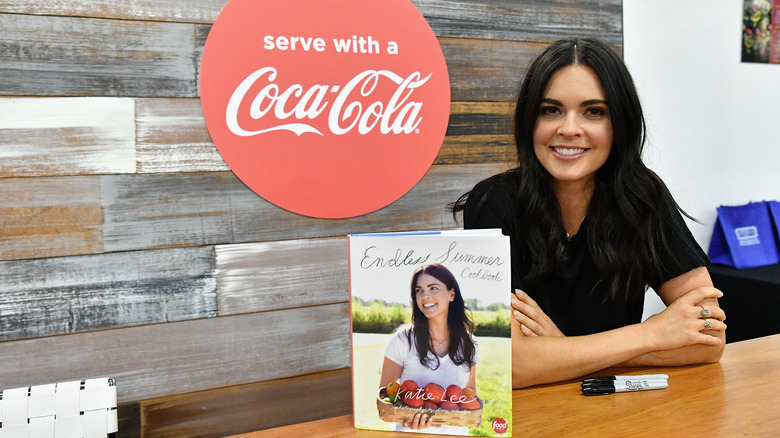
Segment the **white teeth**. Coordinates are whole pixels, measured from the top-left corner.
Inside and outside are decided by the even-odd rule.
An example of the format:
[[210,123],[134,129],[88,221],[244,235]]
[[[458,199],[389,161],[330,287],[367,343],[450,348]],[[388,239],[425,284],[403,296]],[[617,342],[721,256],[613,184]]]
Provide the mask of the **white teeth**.
[[555,147],[554,149],[558,154],[565,155],[573,155],[584,152],[587,149],[581,148],[565,148]]
[[434,306],[436,304],[434,303],[427,303],[429,304],[424,304],[423,308],[429,308]]

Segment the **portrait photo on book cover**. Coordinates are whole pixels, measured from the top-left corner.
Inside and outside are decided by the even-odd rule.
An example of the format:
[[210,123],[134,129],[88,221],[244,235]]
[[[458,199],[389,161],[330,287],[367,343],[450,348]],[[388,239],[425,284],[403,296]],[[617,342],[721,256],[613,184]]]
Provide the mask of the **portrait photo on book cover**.
[[465,234],[377,235],[351,235],[349,241],[352,326],[353,381],[355,426],[359,428],[455,435],[509,436],[511,419],[511,364],[509,259],[508,242],[500,235],[470,235]]

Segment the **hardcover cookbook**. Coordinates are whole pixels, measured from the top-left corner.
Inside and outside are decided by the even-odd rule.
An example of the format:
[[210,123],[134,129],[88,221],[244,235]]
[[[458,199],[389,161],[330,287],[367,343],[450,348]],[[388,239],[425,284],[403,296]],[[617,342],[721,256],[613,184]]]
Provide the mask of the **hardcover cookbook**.
[[351,314],[354,427],[364,429],[474,436],[511,436],[512,424],[510,308],[510,255],[508,238],[496,230],[454,230],[429,232],[355,234],[348,236]]

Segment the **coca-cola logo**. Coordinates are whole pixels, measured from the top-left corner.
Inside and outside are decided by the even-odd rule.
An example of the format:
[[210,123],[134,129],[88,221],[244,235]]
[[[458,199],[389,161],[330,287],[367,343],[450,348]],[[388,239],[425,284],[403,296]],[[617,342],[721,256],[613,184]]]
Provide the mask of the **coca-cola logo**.
[[439,43],[425,19],[409,0],[366,1],[362,0],[230,0],[212,27],[204,49],[200,77],[201,105],[211,137],[228,166],[250,189],[277,206],[303,215],[325,218],[355,217],[383,208],[403,196],[423,177],[438,153],[446,131],[450,105],[449,77]]
[[[337,93],[327,117],[329,131],[337,135],[348,134],[355,126],[360,134],[367,134],[379,124],[381,134],[413,133],[422,120],[419,113],[423,103],[409,100],[410,95],[414,90],[427,82],[431,74],[421,79],[418,71],[404,79],[390,71],[369,70],[358,74],[343,87],[338,86],[316,85],[305,91],[300,84],[295,84],[282,92],[274,82],[278,73],[274,67],[265,67],[253,72],[236,89],[229,100],[226,115],[226,122],[230,131],[237,136],[251,136],[278,130],[287,130],[299,135],[309,132],[324,135],[320,131],[304,120],[316,120],[329,104],[326,99],[329,92]],[[249,89],[266,75],[267,82],[256,96],[252,97],[249,112],[251,119],[258,120],[270,112],[280,124],[255,131],[247,131],[240,126],[238,120],[239,110],[245,100]],[[388,102],[376,101],[365,109],[355,97],[364,98],[372,95],[383,76],[399,86]],[[285,123],[288,118],[297,119],[292,123]],[[292,98],[293,102],[287,103]]]

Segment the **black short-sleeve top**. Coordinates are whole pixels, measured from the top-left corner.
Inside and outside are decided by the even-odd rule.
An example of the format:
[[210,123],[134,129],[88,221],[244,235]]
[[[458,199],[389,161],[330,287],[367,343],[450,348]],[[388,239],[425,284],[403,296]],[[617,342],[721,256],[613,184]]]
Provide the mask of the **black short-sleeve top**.
[[[609,330],[640,322],[643,313],[644,295],[633,298],[613,300],[605,300],[599,281],[600,275],[587,244],[587,227],[592,226],[586,218],[580,226],[579,232],[572,237],[569,243],[569,260],[560,275],[550,276],[525,288],[522,279],[530,268],[530,257],[523,257],[519,240],[520,233],[515,222],[517,203],[513,188],[515,183],[512,173],[508,172],[491,177],[478,183],[469,194],[464,209],[464,228],[500,228],[510,239],[512,262],[512,288],[525,291],[556,324],[566,336],[585,335]],[[669,238],[674,256],[665,253],[661,262],[663,270],[663,282],[709,263],[709,259],[694,239],[669,193],[665,191],[665,206],[662,206],[664,232]],[[646,286],[659,290],[660,283]]]

